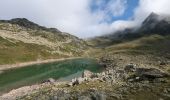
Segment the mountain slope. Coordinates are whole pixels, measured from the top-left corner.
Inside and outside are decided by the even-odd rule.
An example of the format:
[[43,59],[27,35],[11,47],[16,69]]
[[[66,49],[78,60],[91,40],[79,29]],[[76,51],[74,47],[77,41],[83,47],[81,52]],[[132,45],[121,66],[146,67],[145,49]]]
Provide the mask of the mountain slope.
[[151,13],[143,22],[141,28],[136,32],[146,33],[144,34],[156,33],[162,35],[164,35],[169,34],[170,30],[170,22],[169,24],[170,20],[170,16],[164,15],[160,15],[153,13]]
[[[163,35],[169,35],[170,33],[170,15],[160,15],[153,13],[151,13],[142,23],[140,27],[138,28],[125,29],[121,31],[119,31],[113,34],[110,34],[102,36],[97,37],[90,40],[91,43],[95,46],[107,46],[115,44],[129,41],[137,39],[142,37],[156,34]],[[105,39],[104,40],[104,41],[101,40]]]
[[85,41],[67,33],[60,32],[58,29],[52,28],[47,28],[34,23],[24,18],[15,18],[17,19],[7,20],[1,20],[0,23],[0,50],[0,64],[5,64],[21,62],[39,60],[43,59],[56,58],[60,58],[74,56],[80,56],[84,51],[87,47]]
[[[96,48],[91,50],[90,54],[89,55],[95,54],[96,59],[97,58],[102,58],[111,59],[114,61],[113,65],[124,66],[129,63],[133,63],[138,64],[142,66],[159,66],[159,62],[163,61],[164,62],[169,62],[170,60],[170,47],[169,49],[170,41],[170,32],[169,27],[170,25],[167,19],[168,18],[167,16],[165,21],[165,17],[160,16],[153,13],[143,22],[143,23],[141,27],[137,30],[135,31],[131,30],[122,32],[119,35],[118,33],[114,35],[104,36],[95,38],[89,41],[87,41],[93,45],[91,46],[98,47]],[[160,31],[155,31],[156,29],[155,28]],[[160,27],[164,26],[164,28]],[[154,31],[156,32],[152,33]],[[100,42],[97,41],[100,40]],[[166,65],[169,66],[169,64]]]

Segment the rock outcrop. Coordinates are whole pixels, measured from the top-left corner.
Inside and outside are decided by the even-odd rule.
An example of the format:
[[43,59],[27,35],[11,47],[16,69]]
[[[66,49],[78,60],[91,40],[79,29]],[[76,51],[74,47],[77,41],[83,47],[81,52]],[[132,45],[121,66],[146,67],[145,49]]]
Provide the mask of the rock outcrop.
[[153,81],[161,78],[165,78],[169,76],[168,74],[158,69],[154,68],[136,68],[136,69],[132,75],[130,77],[129,75],[129,80],[132,81],[137,81],[135,82],[142,81],[147,81],[145,80],[149,81]]

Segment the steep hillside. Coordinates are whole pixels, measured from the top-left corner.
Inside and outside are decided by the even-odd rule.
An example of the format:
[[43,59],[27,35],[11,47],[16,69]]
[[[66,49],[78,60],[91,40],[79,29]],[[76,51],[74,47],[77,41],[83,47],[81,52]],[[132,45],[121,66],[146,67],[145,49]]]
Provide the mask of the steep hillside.
[[[151,13],[142,23],[140,27],[136,28],[125,29],[121,31],[119,31],[115,33],[101,36],[91,39],[90,42],[93,46],[107,46],[119,43],[121,43],[137,39],[143,37],[152,35],[156,34],[166,36],[164,35],[169,35],[170,33],[170,15],[159,15],[155,13]],[[104,40],[104,41],[101,40],[105,39]]]
[[[170,26],[169,19],[170,17],[161,15],[158,15],[154,13],[151,13],[143,22],[141,26],[141,27],[136,30],[132,29],[125,29],[124,31],[120,31],[120,35],[118,31],[118,33],[108,35],[95,38],[89,41],[92,45],[92,46],[97,47],[96,49],[92,49],[90,53],[94,54],[95,52],[95,57],[97,58],[101,58],[101,57],[114,59],[115,63],[119,63],[119,66],[124,66],[129,63],[129,62],[138,64],[142,66],[159,66],[159,63],[163,61],[164,62],[169,62],[170,60],[170,46],[169,48],[170,42]],[[98,42],[99,39],[102,42]],[[103,39],[104,37],[104,41],[102,41]]]
[[53,28],[47,28],[34,23],[24,18],[16,18],[18,19],[6,20],[1,20],[0,23],[0,64],[6,64],[22,62],[40,60],[52,58],[60,58],[74,56],[81,56],[87,47],[86,43],[83,40],[76,37],[67,33],[61,32],[57,29]]

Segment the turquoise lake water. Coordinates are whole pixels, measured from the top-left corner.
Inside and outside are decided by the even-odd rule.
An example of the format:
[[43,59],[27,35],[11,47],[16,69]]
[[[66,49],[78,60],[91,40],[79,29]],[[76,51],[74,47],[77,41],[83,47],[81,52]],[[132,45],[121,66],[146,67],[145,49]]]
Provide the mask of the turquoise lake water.
[[[40,83],[44,80],[51,78],[63,80],[66,80],[65,77],[71,78],[75,75],[80,75],[80,71],[81,72],[86,69],[91,71],[94,72],[98,72],[102,70],[102,67],[98,64],[96,60],[87,58],[78,58],[80,59],[75,59],[62,61],[50,63],[33,65],[20,68],[18,68],[7,70],[0,74],[0,93],[9,91],[10,90],[24,86],[33,84]],[[76,74],[77,73],[79,74]]]

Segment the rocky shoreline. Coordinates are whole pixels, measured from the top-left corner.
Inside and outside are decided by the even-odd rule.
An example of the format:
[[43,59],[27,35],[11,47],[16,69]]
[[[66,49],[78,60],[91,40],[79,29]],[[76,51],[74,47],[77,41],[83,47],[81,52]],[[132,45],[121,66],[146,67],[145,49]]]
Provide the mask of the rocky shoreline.
[[[38,85],[28,86],[13,90],[8,93],[1,96],[0,99],[3,100],[14,100],[17,98],[25,100],[26,99],[30,100],[34,98],[35,99],[34,94],[38,95],[36,98],[36,100],[41,100],[43,96],[46,99],[50,98],[54,98],[51,100],[72,100],[76,99],[81,100],[104,100],[108,99],[117,100],[123,100],[125,99],[127,95],[132,95],[131,92],[139,91],[139,90],[143,91],[145,88],[149,91],[155,91],[155,87],[159,86],[161,90],[162,89],[167,93],[159,94],[162,95],[166,94],[165,95],[167,96],[162,96],[160,97],[164,97],[159,99],[164,100],[163,98],[170,98],[170,86],[168,86],[170,82],[169,79],[170,75],[168,73],[156,68],[144,68],[131,63],[127,65],[122,68],[116,67],[111,64],[111,60],[102,60],[101,63],[105,68],[104,72],[98,73],[94,73],[90,71],[86,70],[83,72],[82,77],[72,79],[71,81],[67,82],[58,82],[58,81],[51,78],[43,81],[43,83]],[[44,92],[48,94],[43,94],[39,91],[46,91]],[[115,87],[119,87],[120,88],[115,88]],[[123,95],[127,94],[126,96]]]

